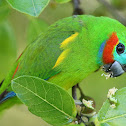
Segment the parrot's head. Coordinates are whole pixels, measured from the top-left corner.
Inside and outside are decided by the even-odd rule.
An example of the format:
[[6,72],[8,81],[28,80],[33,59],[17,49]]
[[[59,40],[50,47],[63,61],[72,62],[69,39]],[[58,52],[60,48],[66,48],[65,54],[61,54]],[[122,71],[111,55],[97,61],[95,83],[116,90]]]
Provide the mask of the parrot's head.
[[118,38],[118,35],[114,32],[109,38],[109,39],[104,42],[101,46],[103,49],[102,58],[103,66],[103,70],[111,75],[109,76],[111,77],[115,77],[119,76],[125,72],[126,72],[126,43]]

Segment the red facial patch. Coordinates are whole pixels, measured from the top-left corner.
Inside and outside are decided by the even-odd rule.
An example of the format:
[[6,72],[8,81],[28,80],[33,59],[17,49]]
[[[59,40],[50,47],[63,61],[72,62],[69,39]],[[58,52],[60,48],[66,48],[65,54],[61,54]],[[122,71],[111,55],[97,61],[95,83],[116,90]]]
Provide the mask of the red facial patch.
[[119,43],[119,40],[116,33],[112,33],[111,37],[110,37],[106,43],[103,53],[103,62],[106,64],[113,63],[114,62],[113,57],[113,53],[112,55],[114,47]]

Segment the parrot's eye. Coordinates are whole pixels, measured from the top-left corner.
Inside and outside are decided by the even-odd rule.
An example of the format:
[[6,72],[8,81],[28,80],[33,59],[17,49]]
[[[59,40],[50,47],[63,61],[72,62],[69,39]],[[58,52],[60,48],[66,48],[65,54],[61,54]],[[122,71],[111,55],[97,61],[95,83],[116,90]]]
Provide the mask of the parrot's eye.
[[124,51],[125,50],[125,46],[121,43],[119,43],[116,48],[116,50],[118,54],[122,54]]

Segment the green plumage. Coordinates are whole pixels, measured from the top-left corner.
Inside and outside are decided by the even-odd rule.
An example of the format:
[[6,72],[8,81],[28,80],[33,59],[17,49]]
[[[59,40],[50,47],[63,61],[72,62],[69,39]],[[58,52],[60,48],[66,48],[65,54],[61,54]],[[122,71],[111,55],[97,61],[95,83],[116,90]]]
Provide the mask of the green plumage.
[[[108,39],[113,32],[116,32],[119,38],[123,41],[125,40],[126,30],[125,26],[122,25],[122,24],[115,20],[105,17],[104,17],[83,16],[69,17],[61,20],[50,26],[47,31],[43,34],[35,41],[30,44],[25,50],[19,60],[19,66],[17,71],[14,77],[15,78],[22,75],[29,75],[36,76],[51,82],[60,86],[66,89],[70,88],[74,85],[80,82],[87,76],[98,69],[100,67],[99,60],[102,60],[98,56],[100,47],[103,42]],[[66,39],[75,34],[75,32],[79,34],[71,40],[67,45],[62,48],[61,47],[61,43]],[[8,83],[11,79],[16,68],[17,67],[14,67],[11,73],[4,83],[2,87],[1,88],[2,90],[6,88]],[[68,51],[64,56],[63,60],[55,67],[54,67],[58,59],[65,50],[69,50]]]
[[[72,17],[66,18],[60,21],[59,21],[50,27],[49,28],[39,39],[28,46],[21,58],[22,58],[17,72],[15,76],[15,77],[23,75],[30,75],[39,77],[43,79],[46,79],[51,78],[48,80],[63,87],[67,89],[78,83],[83,80],[86,76],[98,69],[100,67],[97,61],[98,61],[98,54],[101,43],[108,39],[112,33],[113,32],[121,33],[125,34],[126,30],[124,26],[115,20],[109,18],[103,17],[98,18],[91,16],[79,16],[75,17]],[[80,33],[74,38],[72,42],[68,43],[68,44],[64,49],[60,48],[60,44],[67,38],[76,32]],[[53,69],[53,67],[55,64],[58,58],[65,49],[69,49],[68,53],[64,59],[57,67]]]

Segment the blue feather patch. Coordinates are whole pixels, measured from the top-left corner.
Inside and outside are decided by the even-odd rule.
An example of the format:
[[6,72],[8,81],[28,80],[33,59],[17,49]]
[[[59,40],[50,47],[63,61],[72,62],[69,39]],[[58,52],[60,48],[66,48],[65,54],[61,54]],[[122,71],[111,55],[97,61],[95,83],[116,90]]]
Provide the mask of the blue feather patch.
[[[16,93],[12,91],[8,92],[10,93],[7,93],[5,97],[1,100],[0,99],[0,103],[1,103],[8,99],[16,96]],[[47,80],[51,77],[46,78],[48,79],[43,79],[46,80]]]
[[102,65],[102,56],[103,52],[106,42],[105,40],[101,45],[99,50],[98,57],[98,63]]
[[1,103],[6,100],[15,96],[17,96],[15,95],[17,94],[12,91],[6,94],[6,95],[0,102]]

